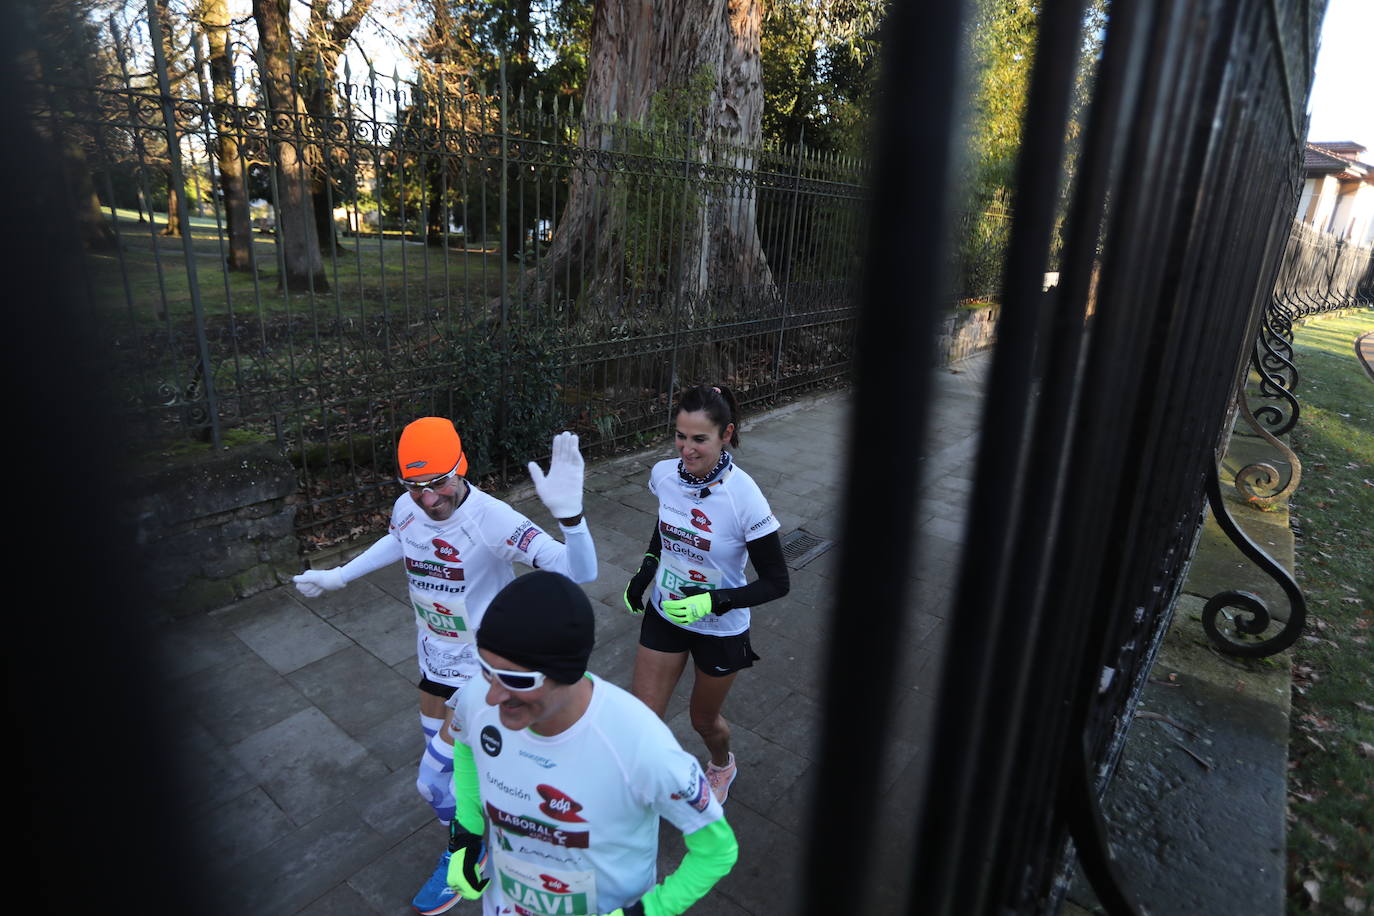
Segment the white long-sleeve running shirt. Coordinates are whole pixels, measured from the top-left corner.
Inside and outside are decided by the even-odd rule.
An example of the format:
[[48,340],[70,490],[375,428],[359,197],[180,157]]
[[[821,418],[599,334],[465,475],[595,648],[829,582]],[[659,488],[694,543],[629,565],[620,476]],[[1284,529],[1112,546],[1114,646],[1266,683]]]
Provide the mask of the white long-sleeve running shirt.
[[559,524],[567,543],[560,542],[510,506],[469,484],[469,493],[450,518],[440,523],[430,519],[407,493],[399,497],[394,505],[388,534],[340,569],[346,583],[404,559],[409,595],[417,622],[417,655],[421,671],[429,680],[461,687],[473,673],[475,632],[494,594],[515,578],[513,561],[562,574],[577,582],[593,581],[598,574],[595,547],[585,520],[570,528]]

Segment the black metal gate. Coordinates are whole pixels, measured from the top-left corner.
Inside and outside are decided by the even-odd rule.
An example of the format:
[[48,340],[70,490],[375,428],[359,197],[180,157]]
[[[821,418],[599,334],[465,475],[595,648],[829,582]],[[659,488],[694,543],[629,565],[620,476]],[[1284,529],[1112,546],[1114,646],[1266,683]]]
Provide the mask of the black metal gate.
[[[1098,808],[1137,695],[1165,629],[1193,549],[1228,412],[1274,284],[1297,198],[1304,114],[1323,0],[1141,0],[1113,3],[1071,194],[1061,199],[1069,110],[1087,3],[1053,0],[1043,4],[1008,255],[999,342],[992,369],[966,543],[978,545],[963,562],[931,750],[933,762],[916,826],[908,909],[920,913],[1053,912],[1062,898],[1072,848],[1109,912],[1131,912],[1134,906],[1112,863]],[[870,875],[867,825],[876,808],[878,760],[907,589],[917,455],[929,391],[921,355],[944,280],[940,252],[956,162],[947,139],[956,128],[961,4],[895,6],[890,22],[887,108],[876,180],[871,281],[859,334],[855,431],[841,572],[843,617],[837,613],[822,766],[808,898],[811,913],[854,912]],[[1060,285],[1040,292],[1057,219],[1065,219]],[[901,431],[876,444],[869,435],[884,420]],[[892,423],[893,402],[903,405],[907,423]]]

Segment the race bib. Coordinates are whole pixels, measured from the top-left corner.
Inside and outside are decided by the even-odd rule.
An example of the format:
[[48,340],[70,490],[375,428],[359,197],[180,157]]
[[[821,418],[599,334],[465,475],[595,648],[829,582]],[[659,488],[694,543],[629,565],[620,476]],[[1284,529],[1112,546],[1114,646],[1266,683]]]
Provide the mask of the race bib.
[[433,635],[442,639],[472,644],[475,640],[468,621],[464,598],[456,596],[445,596],[439,599],[419,592],[412,588],[409,593],[413,607],[421,624]]
[[660,565],[659,585],[670,600],[685,597],[684,589],[694,587],[709,591],[720,587],[722,576],[721,571],[716,569],[679,566],[677,562],[670,560]]
[[429,679],[460,688],[481,671],[475,657],[475,644],[454,642],[425,634],[419,640],[419,659]]
[[501,850],[493,849],[493,858],[498,880],[504,896],[514,905],[516,913],[527,913],[536,916],[582,916],[596,912],[595,872],[589,871],[544,868],[516,858]]

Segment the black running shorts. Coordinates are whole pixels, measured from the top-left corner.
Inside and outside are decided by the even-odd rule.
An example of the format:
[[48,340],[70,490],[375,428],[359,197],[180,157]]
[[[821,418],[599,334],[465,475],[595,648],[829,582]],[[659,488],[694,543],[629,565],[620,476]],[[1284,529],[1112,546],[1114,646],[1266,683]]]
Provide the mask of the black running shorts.
[[436,696],[447,701],[453,696],[457,689],[456,687],[433,681],[422,675],[418,685],[419,689],[425,693]]
[[653,650],[670,653],[690,652],[697,669],[708,676],[722,677],[752,666],[759,657],[751,649],[749,631],[729,636],[718,636],[698,633],[676,626],[665,619],[646,601],[639,641],[640,645]]

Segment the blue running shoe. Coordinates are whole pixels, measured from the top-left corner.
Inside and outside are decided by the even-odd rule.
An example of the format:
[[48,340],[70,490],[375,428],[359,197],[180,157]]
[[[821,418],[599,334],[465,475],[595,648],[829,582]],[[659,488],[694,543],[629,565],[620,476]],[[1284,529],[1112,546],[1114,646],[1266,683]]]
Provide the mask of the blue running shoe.
[[429,916],[446,912],[463,899],[456,889],[447,885],[447,875],[451,853],[446,850],[440,857],[435,871],[412,900],[412,906],[423,916]]

